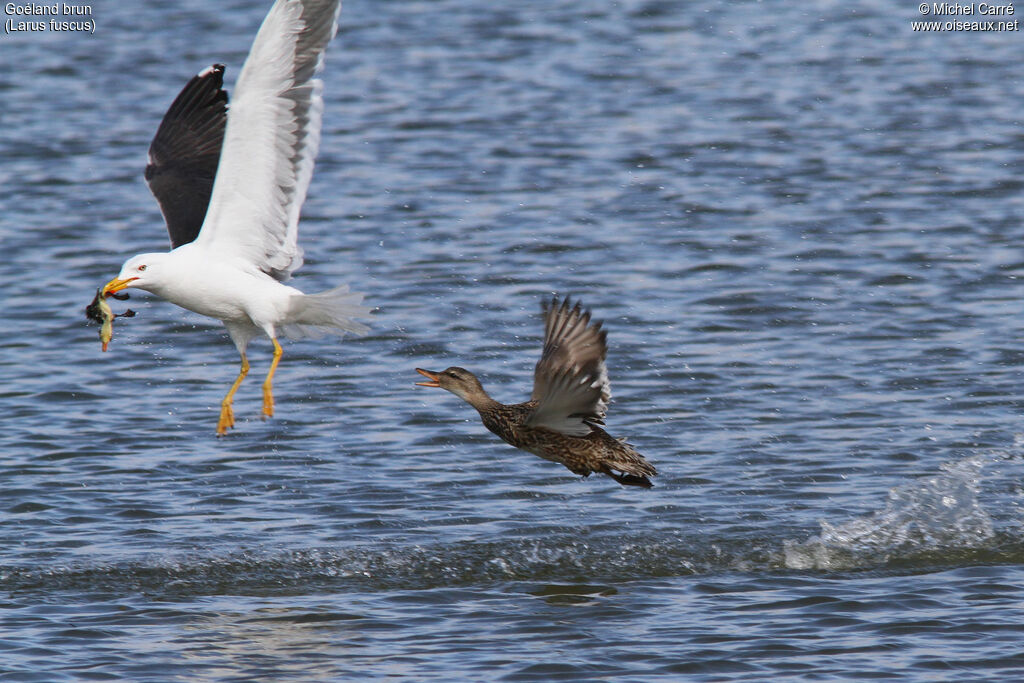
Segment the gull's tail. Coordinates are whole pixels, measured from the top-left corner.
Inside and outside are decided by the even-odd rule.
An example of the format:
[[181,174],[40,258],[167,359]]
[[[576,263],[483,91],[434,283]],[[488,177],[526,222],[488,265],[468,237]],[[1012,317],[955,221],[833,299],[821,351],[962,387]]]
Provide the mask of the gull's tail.
[[364,294],[351,292],[346,284],[333,289],[313,294],[295,294],[291,299],[286,323],[283,328],[284,333],[291,338],[316,337],[328,333],[342,334],[348,332],[362,335],[370,331],[367,326],[352,319],[356,317],[367,317],[373,309],[361,305]]

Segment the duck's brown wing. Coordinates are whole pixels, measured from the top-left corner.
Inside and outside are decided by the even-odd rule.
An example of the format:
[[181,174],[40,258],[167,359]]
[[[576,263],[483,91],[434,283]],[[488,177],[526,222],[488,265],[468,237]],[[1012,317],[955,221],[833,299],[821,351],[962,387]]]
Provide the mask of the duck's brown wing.
[[172,248],[194,241],[205,219],[220,158],[227,118],[227,93],[222,88],[225,65],[215,64],[193,77],[176,98],[166,113],[150,146],[145,178],[163,213]]
[[592,425],[602,424],[611,395],[605,362],[607,352],[606,335],[599,321],[591,322],[591,314],[577,303],[572,307],[568,298],[561,301],[556,297],[544,303],[545,335],[542,356],[535,368],[534,385],[531,400],[537,401],[537,406],[526,421],[529,426],[542,427],[570,435],[584,436],[590,433]]

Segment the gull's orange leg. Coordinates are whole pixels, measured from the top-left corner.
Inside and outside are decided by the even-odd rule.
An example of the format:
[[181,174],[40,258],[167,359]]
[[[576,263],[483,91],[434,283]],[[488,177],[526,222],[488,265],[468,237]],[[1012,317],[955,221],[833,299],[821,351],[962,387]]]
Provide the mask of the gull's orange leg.
[[226,433],[228,428],[233,428],[234,424],[234,416],[232,406],[233,396],[248,373],[250,368],[247,358],[244,353],[241,356],[241,366],[239,374],[221,404],[221,409],[217,429],[217,435],[222,436]]
[[274,349],[272,362],[266,378],[262,386],[263,392],[263,406],[262,413],[264,418],[273,416],[274,406],[274,401],[272,393],[272,382],[274,374],[283,352],[282,348],[276,338],[272,338]]

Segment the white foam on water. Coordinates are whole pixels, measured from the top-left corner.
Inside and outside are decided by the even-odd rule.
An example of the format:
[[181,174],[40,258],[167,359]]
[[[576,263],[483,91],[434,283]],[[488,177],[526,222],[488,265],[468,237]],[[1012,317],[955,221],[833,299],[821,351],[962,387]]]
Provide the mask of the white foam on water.
[[818,569],[835,570],[880,565],[901,557],[929,551],[978,549],[992,545],[996,535],[992,518],[979,501],[983,467],[1004,460],[1006,456],[975,455],[941,465],[939,474],[918,479],[891,489],[883,509],[837,524],[821,521],[821,533],[802,542],[784,541],[784,565],[792,569]]

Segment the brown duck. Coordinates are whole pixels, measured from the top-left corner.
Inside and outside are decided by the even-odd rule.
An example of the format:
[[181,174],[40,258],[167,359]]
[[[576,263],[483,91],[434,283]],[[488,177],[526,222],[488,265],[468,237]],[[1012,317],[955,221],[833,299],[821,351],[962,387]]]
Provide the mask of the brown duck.
[[656,468],[623,439],[615,439],[601,428],[611,396],[605,361],[607,352],[606,334],[599,321],[591,322],[590,311],[555,298],[542,306],[545,323],[545,335],[542,355],[535,368],[533,391],[529,402],[506,405],[491,399],[473,373],[460,367],[452,367],[440,372],[415,369],[431,381],[416,383],[421,386],[440,387],[457,395],[477,410],[485,427],[511,445],[549,460],[563,464],[572,472],[586,477],[593,472],[605,474],[624,485],[652,487],[649,477],[656,475]]

